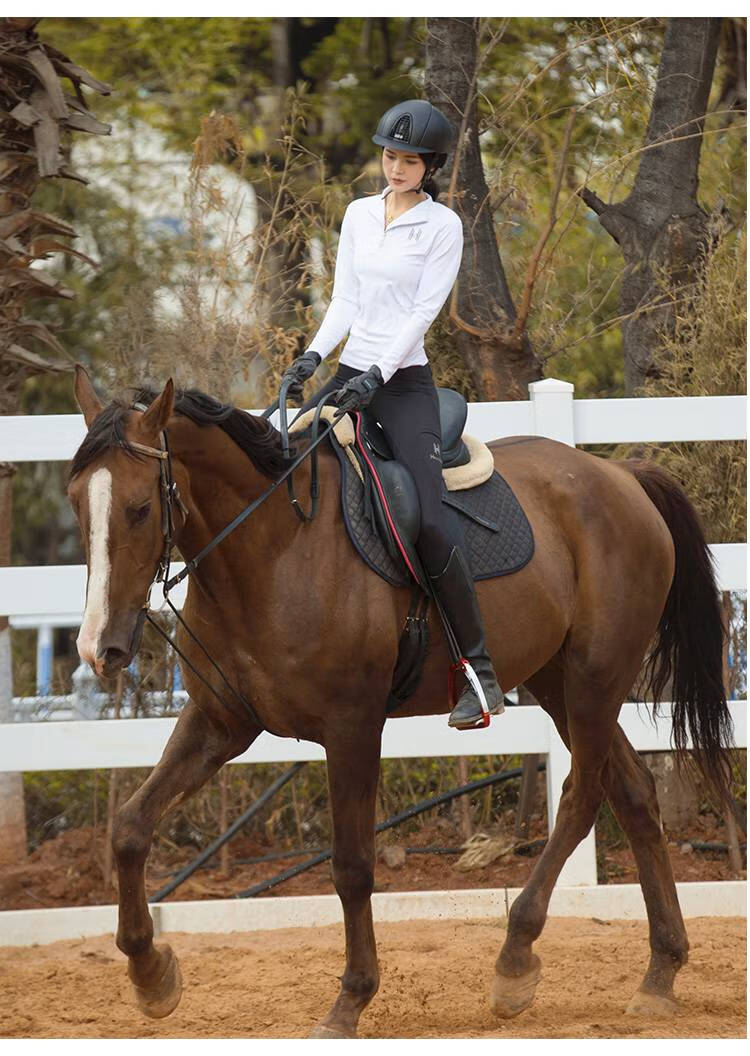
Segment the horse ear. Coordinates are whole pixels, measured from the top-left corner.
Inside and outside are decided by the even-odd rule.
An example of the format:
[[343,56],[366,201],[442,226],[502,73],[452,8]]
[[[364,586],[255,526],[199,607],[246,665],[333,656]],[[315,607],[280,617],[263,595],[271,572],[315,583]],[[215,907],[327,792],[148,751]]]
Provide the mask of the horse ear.
[[90,428],[93,422],[103,409],[103,405],[97,396],[87,370],[79,363],[75,363],[75,372],[74,391],[76,400],[84,416],[87,428]]
[[149,433],[159,433],[165,428],[173,412],[174,406],[174,385],[171,377],[165,385],[161,394],[155,399],[144,413],[141,422],[141,428]]

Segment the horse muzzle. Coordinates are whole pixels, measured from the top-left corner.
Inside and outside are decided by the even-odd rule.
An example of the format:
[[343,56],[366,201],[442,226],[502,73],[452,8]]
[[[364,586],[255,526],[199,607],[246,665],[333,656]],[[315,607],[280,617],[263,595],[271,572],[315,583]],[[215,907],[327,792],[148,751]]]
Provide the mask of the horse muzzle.
[[91,665],[98,676],[110,678],[114,676],[131,663],[140,646],[146,612],[145,608],[140,608],[132,619],[121,619],[116,623],[110,622],[100,636],[94,661]]

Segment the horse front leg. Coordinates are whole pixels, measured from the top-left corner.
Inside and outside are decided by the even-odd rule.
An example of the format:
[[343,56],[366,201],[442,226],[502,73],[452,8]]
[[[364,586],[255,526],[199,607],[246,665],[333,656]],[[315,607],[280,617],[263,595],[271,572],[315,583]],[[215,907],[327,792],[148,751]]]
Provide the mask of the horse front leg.
[[346,967],[341,979],[341,990],[332,1008],[312,1034],[312,1038],[354,1038],[356,1034],[359,1016],[378,990],[379,974],[371,908],[371,896],[374,884],[375,840],[375,803],[379,771],[382,722],[363,726],[360,718],[350,720],[341,717],[342,727],[328,738],[326,746],[330,803],[333,823],[332,864],[333,880],[343,908],[346,944]]
[[168,945],[155,946],[153,942],[153,925],[146,898],[144,872],[155,826],[163,815],[200,788],[229,759],[244,751],[259,733],[257,729],[239,734],[211,720],[193,701],[189,701],[180,716],[159,762],[145,782],[117,812],[113,827],[112,843],[118,872],[119,912],[116,945],[129,959],[128,972],[140,1010],[153,1019],[170,1015],[179,1002],[181,994],[181,979],[176,957]]

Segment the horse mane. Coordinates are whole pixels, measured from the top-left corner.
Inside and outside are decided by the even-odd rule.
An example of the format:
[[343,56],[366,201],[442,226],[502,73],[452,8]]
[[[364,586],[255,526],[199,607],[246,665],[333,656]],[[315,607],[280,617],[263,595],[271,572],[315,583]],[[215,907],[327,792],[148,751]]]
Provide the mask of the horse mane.
[[[250,459],[259,472],[274,481],[289,464],[282,453],[280,433],[267,419],[252,415],[232,405],[223,403],[197,389],[177,390],[175,398],[175,412],[188,418],[199,426],[215,425],[222,429]],[[160,393],[148,386],[136,390],[131,401],[115,399],[97,416],[73,458],[69,475],[71,480],[109,449],[121,448],[133,458],[143,457],[128,442],[125,436],[125,424],[134,403],[150,404]]]

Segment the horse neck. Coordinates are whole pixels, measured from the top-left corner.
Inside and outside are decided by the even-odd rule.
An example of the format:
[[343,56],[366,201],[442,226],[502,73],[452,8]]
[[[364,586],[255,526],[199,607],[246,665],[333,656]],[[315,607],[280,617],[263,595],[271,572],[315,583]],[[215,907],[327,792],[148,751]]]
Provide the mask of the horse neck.
[[[189,561],[243,510],[272,486],[273,480],[261,473],[238,445],[217,426],[199,426],[187,419],[180,417],[170,422],[169,431],[175,478],[188,511],[188,517],[178,539],[178,548],[185,559]],[[246,563],[256,557],[259,565],[264,567],[291,542],[297,526],[291,511],[284,484],[251,515],[246,525],[232,533],[205,558],[205,567],[218,572],[239,545],[242,549],[242,558]],[[305,465],[300,475],[299,486],[303,487],[309,471]],[[247,527],[252,529],[252,548],[247,547]]]

